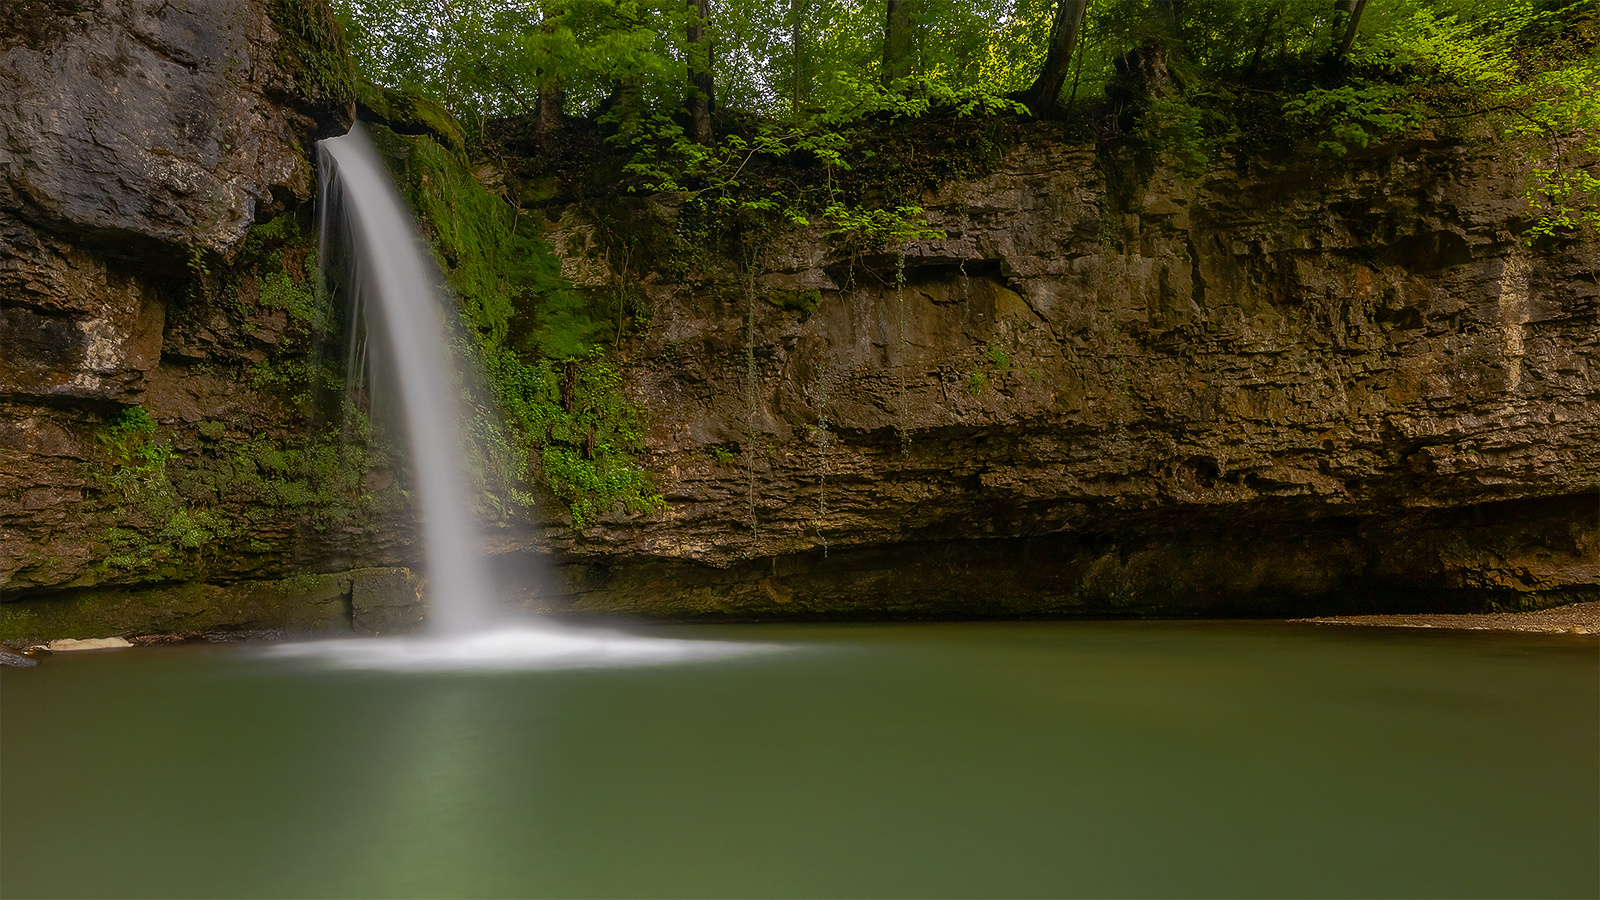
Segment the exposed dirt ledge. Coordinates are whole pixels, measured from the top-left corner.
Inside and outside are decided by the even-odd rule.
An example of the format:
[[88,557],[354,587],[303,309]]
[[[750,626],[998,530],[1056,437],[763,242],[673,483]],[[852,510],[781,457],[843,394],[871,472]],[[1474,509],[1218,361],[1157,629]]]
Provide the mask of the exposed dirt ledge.
[[1473,615],[1431,614],[1340,616],[1297,619],[1292,621],[1324,624],[1530,632],[1586,634],[1600,634],[1600,601],[1578,603],[1530,612],[1477,614]]

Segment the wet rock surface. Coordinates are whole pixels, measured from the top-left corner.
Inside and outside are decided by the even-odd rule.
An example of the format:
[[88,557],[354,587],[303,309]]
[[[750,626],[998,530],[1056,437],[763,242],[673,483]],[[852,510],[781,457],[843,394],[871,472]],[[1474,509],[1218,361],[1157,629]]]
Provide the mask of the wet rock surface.
[[0,667],[10,667],[21,668],[37,666],[39,661],[28,656],[0,649]]
[[316,129],[312,120],[279,102],[296,91],[276,55],[281,39],[264,2],[213,3],[200,0],[103,0],[72,4],[26,1],[9,4],[8,24],[0,26],[0,206],[84,244],[127,258],[152,253],[182,262],[175,249],[191,246],[227,255],[238,246],[249,226],[285,204],[310,199],[313,176],[305,139]]
[[[320,22],[317,3],[106,0],[83,3],[15,0],[0,19],[0,599],[10,601],[40,592],[204,578],[230,580],[279,578],[294,568],[304,516],[272,496],[270,464],[308,427],[305,410],[288,401],[295,387],[279,368],[286,313],[261,299],[264,251],[241,253],[249,228],[287,210],[305,210],[313,188],[312,142],[344,116],[333,97],[308,89],[303,57],[318,48],[304,32],[279,29],[292,5],[298,25]],[[148,414],[153,433],[112,447],[110,430],[119,415],[134,408]],[[300,250],[277,263],[304,280],[304,238]],[[144,451],[165,453],[160,472],[137,472]],[[321,560],[323,569],[352,568],[362,560]],[[318,37],[342,55],[336,32]],[[338,531],[324,543],[335,548],[347,536]]]
[[99,586],[11,600],[0,608],[0,642],[18,646],[59,637],[96,633],[132,637],[136,643],[148,643],[151,634],[201,635],[210,640],[231,633],[252,633],[270,630],[301,635],[356,632],[367,634],[389,633],[414,627],[421,621],[420,582],[416,575],[404,568],[387,567],[222,584],[193,581],[149,586]]

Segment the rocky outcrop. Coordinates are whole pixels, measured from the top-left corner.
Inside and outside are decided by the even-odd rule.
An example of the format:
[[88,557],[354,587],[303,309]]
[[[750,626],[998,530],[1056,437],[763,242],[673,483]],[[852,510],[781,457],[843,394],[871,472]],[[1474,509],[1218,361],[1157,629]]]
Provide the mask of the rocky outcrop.
[[316,129],[305,102],[283,103],[299,94],[293,72],[280,62],[281,35],[267,3],[150,2],[146,0],[101,0],[81,3],[25,0],[14,5],[0,55],[0,205],[32,223],[119,257],[138,259],[152,253],[182,264],[186,247],[227,255],[237,248],[249,227],[288,204],[309,199],[313,178],[307,139]]
[[[352,95],[342,39],[325,3],[278,0],[217,4],[193,0],[21,0],[9,4],[0,29],[0,366],[0,595],[110,583],[168,579],[203,570],[226,578],[282,572],[295,520],[249,496],[259,509],[248,517],[238,502],[223,515],[210,509],[226,502],[214,484],[185,483],[184,471],[236,471],[252,461],[224,433],[274,441],[305,430],[305,417],[262,381],[286,330],[284,310],[261,301],[261,259],[243,259],[252,226],[305,204],[313,192],[312,141],[350,119],[340,95]],[[107,426],[121,411],[138,408],[152,417],[149,445],[173,456],[158,480],[132,471],[113,487]],[[222,532],[191,527],[209,516],[249,523],[255,534],[230,547],[200,547],[200,538]],[[142,493],[160,502],[141,512],[131,500]],[[343,88],[329,59],[344,60]],[[121,565],[107,564],[120,544]]]
[[61,592],[7,602],[0,620],[0,640],[19,646],[56,637],[113,634],[128,637],[151,634],[221,633],[284,630],[296,633],[330,633],[389,634],[414,629],[422,620],[421,584],[414,574],[403,568],[371,568],[331,574],[294,576],[286,579],[260,580],[222,585],[197,582],[139,587],[103,587],[89,590]]

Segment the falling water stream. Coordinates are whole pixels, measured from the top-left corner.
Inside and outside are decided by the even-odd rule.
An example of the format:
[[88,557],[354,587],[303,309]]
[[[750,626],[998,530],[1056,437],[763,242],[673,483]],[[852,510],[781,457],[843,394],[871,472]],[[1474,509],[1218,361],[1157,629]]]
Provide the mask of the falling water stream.
[[429,631],[414,637],[328,641],[274,646],[271,655],[313,657],[347,667],[453,670],[627,665],[744,654],[772,649],[763,645],[645,638],[608,631],[567,627],[529,615],[514,616],[495,603],[494,588],[478,549],[482,530],[473,508],[472,479],[463,461],[477,455],[463,396],[478,384],[472,362],[451,349],[453,343],[464,347],[454,315],[442,302],[450,295],[377,151],[358,122],[347,135],[319,142],[320,208],[324,259],[330,279],[343,287],[357,321],[351,332],[376,345],[394,381],[412,459],[422,522],[428,580]]
[[354,307],[368,317],[371,337],[383,342],[389,350],[414,465],[424,531],[426,559],[431,585],[430,622],[440,634],[462,634],[484,629],[492,619],[489,582],[476,556],[480,530],[470,505],[469,479],[461,463],[468,420],[459,395],[467,368],[452,354],[439,298],[444,294],[441,275],[425,256],[410,217],[373,145],[359,124],[348,135],[320,142],[322,234],[325,248],[334,232],[349,241],[343,272],[335,273],[350,289]]

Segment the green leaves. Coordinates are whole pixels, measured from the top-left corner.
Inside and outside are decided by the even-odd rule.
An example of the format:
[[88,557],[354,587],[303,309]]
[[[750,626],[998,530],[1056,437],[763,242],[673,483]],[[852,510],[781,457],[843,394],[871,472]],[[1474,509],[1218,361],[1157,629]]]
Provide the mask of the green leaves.
[[1600,59],[1592,56],[1543,72],[1504,93],[1504,99],[1513,109],[1505,129],[1511,134],[1541,139],[1545,149],[1533,161],[1526,191],[1532,222],[1529,237],[1554,236],[1581,229],[1600,232],[1600,182],[1593,164],[1600,155]]
[[211,542],[231,536],[237,528],[217,510],[193,507],[181,497],[168,474],[168,465],[174,456],[169,444],[157,440],[157,423],[143,407],[137,406],[122,410],[96,437],[109,456],[109,467],[91,471],[91,477],[117,494],[115,512],[119,521],[131,527],[111,526],[101,536],[102,564],[108,569],[145,571],[172,562],[174,558],[195,554]]
[[1465,10],[1448,13],[1432,5],[1422,5],[1403,17],[1395,17],[1387,26],[1370,34],[1357,47],[1355,63],[1405,75],[1415,80],[1447,83],[1460,86],[1489,87],[1511,83],[1518,69],[1513,53],[1517,37],[1535,18],[1532,4],[1526,0],[1510,0],[1472,16]]
[[1402,88],[1389,85],[1371,85],[1313,89],[1289,99],[1282,106],[1287,119],[1306,128],[1306,133],[1317,140],[1320,148],[1336,156],[1344,156],[1350,149],[1367,147],[1378,140],[1399,133],[1422,121],[1423,107]]
[[547,486],[567,504],[574,528],[582,528],[618,505],[636,512],[656,511],[666,505],[634,458],[643,449],[644,421],[640,410],[623,396],[621,375],[604,352],[595,347],[578,359],[559,364],[548,359],[528,361],[508,352],[492,353],[485,362],[497,402],[521,447],[536,448]]

